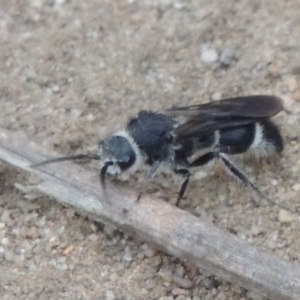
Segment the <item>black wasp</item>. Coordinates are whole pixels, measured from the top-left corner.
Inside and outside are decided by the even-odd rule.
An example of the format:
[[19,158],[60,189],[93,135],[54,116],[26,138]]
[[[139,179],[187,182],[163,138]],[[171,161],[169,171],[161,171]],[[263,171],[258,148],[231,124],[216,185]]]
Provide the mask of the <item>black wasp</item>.
[[124,129],[105,139],[100,142],[98,150],[95,154],[82,154],[51,159],[33,165],[38,166],[54,162],[87,158],[101,161],[102,165],[100,178],[104,186],[106,174],[115,177],[124,173],[135,171],[142,162],[150,166],[142,191],[154,176],[159,166],[163,163],[167,163],[176,174],[182,175],[184,179],[179,192],[177,204],[184,194],[190,178],[192,168],[203,166],[216,159],[221,160],[230,173],[246,184],[250,186],[263,197],[260,191],[247,177],[243,172],[230,161],[230,155],[241,154],[247,152],[252,152],[257,156],[268,156],[274,153],[280,153],[283,149],[283,141],[277,126],[269,119],[283,109],[282,100],[276,96],[258,95],[232,98],[208,103],[183,107],[175,107],[163,112],[140,111],[136,117],[132,118]]

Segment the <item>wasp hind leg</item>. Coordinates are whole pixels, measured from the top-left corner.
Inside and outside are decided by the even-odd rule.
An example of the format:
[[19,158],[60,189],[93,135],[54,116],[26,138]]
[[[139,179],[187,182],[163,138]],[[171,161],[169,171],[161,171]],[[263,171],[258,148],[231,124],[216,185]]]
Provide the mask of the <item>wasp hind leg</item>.
[[264,199],[271,204],[279,207],[290,212],[295,213],[295,212],[288,207],[284,205],[280,204],[273,200],[268,197],[261,192],[259,188],[252,183],[243,173],[226,158],[226,156],[221,154],[220,156],[222,160],[228,169],[237,177],[244,183],[249,186],[258,193],[260,197]]
[[[190,167],[195,167],[202,166],[213,160],[213,159],[217,158],[221,159],[225,166],[230,172],[233,176],[237,178],[241,181],[247,186],[250,186],[259,196],[267,201],[273,205],[275,205],[283,209],[290,211],[294,213],[291,209],[285,206],[278,203],[264,195],[258,187],[248,179],[248,177],[237,167],[228,159],[225,153],[215,152],[212,151],[207,153],[200,157],[190,164]],[[254,202],[255,206],[259,206],[255,201]]]
[[[241,170],[238,169],[226,156],[226,154],[218,152],[219,151],[212,151],[203,155],[198,158],[193,162],[189,166],[194,167],[202,166],[208,163],[214,159],[221,159],[225,166],[230,172],[233,176],[237,178],[241,181],[247,186],[249,186],[257,192],[262,198],[266,198],[263,194],[259,189],[259,188],[254,185]],[[254,201],[255,207],[259,205]]]

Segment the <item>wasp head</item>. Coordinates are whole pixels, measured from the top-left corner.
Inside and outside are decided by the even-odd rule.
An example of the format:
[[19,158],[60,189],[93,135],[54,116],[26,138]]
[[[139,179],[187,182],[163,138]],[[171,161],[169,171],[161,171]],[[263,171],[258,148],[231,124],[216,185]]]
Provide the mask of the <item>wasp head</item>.
[[103,166],[101,170],[101,180],[104,185],[105,175],[108,174],[115,177],[119,175],[132,168],[136,164],[138,154],[135,148],[128,137],[117,135],[113,136],[105,139],[99,143],[99,149],[97,154],[101,159]]

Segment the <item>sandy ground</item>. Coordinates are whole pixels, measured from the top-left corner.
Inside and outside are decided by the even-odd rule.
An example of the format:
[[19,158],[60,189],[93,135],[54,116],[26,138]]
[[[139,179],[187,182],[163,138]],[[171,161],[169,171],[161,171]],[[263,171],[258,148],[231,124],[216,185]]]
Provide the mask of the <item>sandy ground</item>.
[[[280,95],[291,114],[282,113],[275,118],[282,130],[286,146],[282,158],[270,164],[245,163],[243,169],[270,198],[299,210],[300,170],[299,148],[300,114],[300,24],[300,1],[212,1],[204,0],[178,1],[160,0],[96,1],[46,0],[10,1],[0,0],[0,126],[13,130],[22,130],[33,140],[41,144],[47,153],[54,151],[66,154],[84,152],[94,148],[100,139],[124,125],[127,119],[142,109],[157,110],[175,105],[190,105],[232,96],[264,93]],[[158,251],[117,231],[89,220],[45,197],[30,201],[15,187],[15,183],[26,185],[29,177],[0,162],[0,255],[0,299],[158,299],[162,300],[205,299],[253,299],[254,295],[217,279]],[[191,185],[181,207],[254,244],[269,250],[286,259],[298,263],[300,258],[300,221],[257,198],[253,192],[226,175],[203,169]],[[153,184],[149,190],[165,198],[177,192],[179,179],[167,175]],[[253,197],[263,204],[255,208],[250,201]],[[133,185],[135,176],[127,184]]]

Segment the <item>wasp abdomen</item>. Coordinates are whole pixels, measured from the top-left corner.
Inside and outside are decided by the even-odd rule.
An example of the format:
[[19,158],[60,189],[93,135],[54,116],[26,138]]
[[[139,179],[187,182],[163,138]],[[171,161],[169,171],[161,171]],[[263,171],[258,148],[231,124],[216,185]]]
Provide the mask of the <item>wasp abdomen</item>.
[[221,152],[229,154],[238,154],[245,153],[249,149],[253,142],[255,138],[255,129],[256,131],[255,123],[246,125],[232,128],[227,128],[219,131],[219,138],[218,145]]

